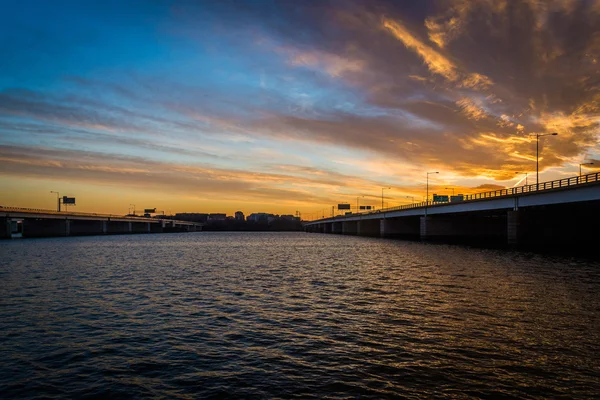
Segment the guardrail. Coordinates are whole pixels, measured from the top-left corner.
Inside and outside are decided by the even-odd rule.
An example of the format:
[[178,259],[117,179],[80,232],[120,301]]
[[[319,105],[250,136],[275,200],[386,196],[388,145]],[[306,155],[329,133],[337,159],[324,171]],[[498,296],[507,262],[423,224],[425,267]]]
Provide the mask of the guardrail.
[[121,215],[97,213],[90,213],[63,211],[59,212],[55,210],[40,209],[20,207],[0,206],[0,213],[5,212],[9,212],[38,213],[42,213],[51,215],[72,216],[90,217],[113,218],[124,218],[132,220],[138,220],[144,222],[148,222],[150,221],[155,222],[163,220],[172,221],[179,223],[202,225],[203,224],[190,221],[184,221],[167,218],[152,218],[136,216]]
[[152,220],[156,220],[155,218],[151,218],[135,216],[122,215],[95,213],[74,212],[68,211],[61,211],[42,209],[20,207],[0,206],[0,212],[5,211],[19,212],[44,213],[54,215],[65,215],[84,216],[103,217],[120,218],[137,219],[146,221],[150,219]]
[[567,178],[536,184],[522,186],[474,194],[465,196],[465,200],[473,200],[487,198],[506,196],[511,196],[519,194],[523,194],[540,191],[549,190],[565,187],[581,185],[600,181],[600,173],[593,173],[585,175]]
[[[463,200],[459,200],[460,203],[469,201],[487,199],[501,197],[508,197],[523,194],[529,194],[533,192],[549,191],[555,189],[577,186],[600,182],[600,172],[594,173],[535,184],[478,193],[468,195],[464,195]],[[333,217],[324,219],[334,219],[382,213],[431,206],[452,204],[452,202],[437,202],[427,201],[388,208],[360,213],[355,213],[348,215]]]

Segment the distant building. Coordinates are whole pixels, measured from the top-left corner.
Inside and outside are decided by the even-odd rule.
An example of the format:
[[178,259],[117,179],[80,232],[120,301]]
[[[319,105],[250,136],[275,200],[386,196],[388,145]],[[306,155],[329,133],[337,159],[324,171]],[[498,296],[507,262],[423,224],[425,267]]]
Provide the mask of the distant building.
[[239,221],[244,221],[245,219],[244,213],[240,211],[236,211],[238,212],[235,212],[235,219]]
[[279,218],[283,220],[290,221],[300,221],[300,217],[299,217],[292,215],[281,215]]
[[247,218],[247,221],[257,223],[269,223],[276,219],[276,216],[272,214],[264,213],[252,213],[254,214],[250,214]]
[[209,213],[208,220],[211,221],[225,221],[226,219],[226,214],[224,213],[211,213],[210,215]]
[[209,214],[205,213],[179,213],[175,214],[174,219],[178,220],[196,222],[204,223],[208,221]]

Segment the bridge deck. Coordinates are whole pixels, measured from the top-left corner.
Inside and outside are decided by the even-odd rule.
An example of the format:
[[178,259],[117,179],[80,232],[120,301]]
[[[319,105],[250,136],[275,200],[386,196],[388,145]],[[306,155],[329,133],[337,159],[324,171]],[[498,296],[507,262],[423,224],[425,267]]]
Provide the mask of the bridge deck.
[[0,217],[11,218],[28,218],[51,219],[60,219],[98,221],[133,222],[141,222],[155,224],[161,224],[164,220],[178,225],[203,226],[203,224],[194,222],[168,219],[152,218],[132,216],[128,216],[109,214],[92,213],[70,212],[61,212],[50,210],[13,207],[4,207],[0,206]]
[[465,195],[463,200],[455,202],[423,202],[378,210],[333,217],[308,222],[304,225],[336,221],[352,221],[364,219],[374,219],[385,217],[423,215],[426,210],[428,214],[438,214],[501,209],[515,209],[531,206],[593,200],[600,199],[600,173],[589,174],[536,184],[485,192],[469,195]]

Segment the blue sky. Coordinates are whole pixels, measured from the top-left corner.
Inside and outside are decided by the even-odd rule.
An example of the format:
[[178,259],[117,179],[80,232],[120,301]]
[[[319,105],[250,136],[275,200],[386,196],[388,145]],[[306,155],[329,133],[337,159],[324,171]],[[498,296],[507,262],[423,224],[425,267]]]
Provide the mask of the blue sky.
[[0,184],[7,189],[0,197],[0,204],[51,208],[52,198],[46,193],[64,187],[80,197],[81,211],[119,212],[131,201],[182,211],[309,212],[365,195],[365,203],[380,204],[380,187],[392,187],[386,199],[387,206],[402,204],[410,196],[422,197],[425,170],[439,170],[438,191],[450,186],[463,193],[519,184],[518,171],[535,172],[533,133],[558,132],[559,136],[543,140],[542,178],[546,180],[577,174],[579,163],[597,159],[600,118],[600,1],[551,1],[544,4],[526,1],[367,2],[350,0],[290,2],[106,1],[8,1],[0,18]]

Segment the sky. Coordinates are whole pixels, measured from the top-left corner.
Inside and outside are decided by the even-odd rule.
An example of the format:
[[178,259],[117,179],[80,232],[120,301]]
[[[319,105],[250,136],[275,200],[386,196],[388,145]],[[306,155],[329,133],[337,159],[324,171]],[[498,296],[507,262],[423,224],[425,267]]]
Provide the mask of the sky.
[[56,204],[55,191],[77,198],[76,211],[124,214],[131,209],[155,208],[166,213],[187,212],[301,213],[305,220],[331,214],[331,206],[343,203],[390,207],[422,200],[426,193],[426,172],[440,172],[429,176],[430,194],[472,193],[536,182],[536,134],[559,133],[540,139],[540,182],[578,175],[581,162],[584,173],[599,172],[600,159],[600,0],[468,0],[410,1],[350,0],[192,1],[178,0],[130,1],[3,0],[0,23],[0,205],[52,209]]

